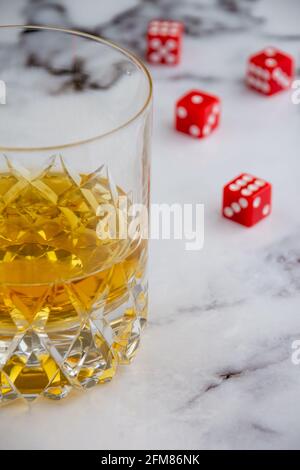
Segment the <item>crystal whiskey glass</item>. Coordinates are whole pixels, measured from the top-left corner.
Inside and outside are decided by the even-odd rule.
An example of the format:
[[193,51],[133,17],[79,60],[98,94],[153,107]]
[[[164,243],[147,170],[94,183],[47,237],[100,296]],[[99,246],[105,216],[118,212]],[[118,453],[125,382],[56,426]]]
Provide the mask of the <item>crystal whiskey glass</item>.
[[[21,397],[30,401],[42,396],[54,399],[64,398],[73,388],[86,389],[112,379],[119,364],[128,364],[135,356],[147,315],[147,237],[145,233],[149,201],[149,147],[150,143],[152,87],[148,71],[138,59],[118,46],[89,34],[49,27],[8,25],[0,27],[0,79],[6,94],[0,105],[0,402],[4,403]],[[142,206],[143,218],[138,215]]]

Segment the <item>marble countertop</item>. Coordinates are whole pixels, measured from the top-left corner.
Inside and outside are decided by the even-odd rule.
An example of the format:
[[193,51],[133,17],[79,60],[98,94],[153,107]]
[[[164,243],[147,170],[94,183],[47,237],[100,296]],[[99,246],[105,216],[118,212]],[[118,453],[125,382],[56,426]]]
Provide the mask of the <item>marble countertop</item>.
[[[300,367],[292,364],[292,342],[300,338],[300,222],[299,217],[300,179],[300,105],[292,104],[291,93],[286,93],[267,99],[246,89],[243,83],[246,59],[249,54],[267,45],[274,45],[294,55],[300,65],[300,3],[296,0],[240,0],[156,0],[120,0],[113,2],[85,1],[84,9],[80,1],[1,1],[1,23],[43,23],[82,29],[104,35],[142,55],[146,23],[153,17],[170,17],[184,21],[186,29],[182,64],[173,68],[150,67],[154,80],[154,125],[152,181],[152,201],[159,203],[205,203],[205,244],[201,252],[185,251],[183,241],[155,241],[151,242],[150,283],[151,302],[149,326],[139,353],[132,367],[121,369],[112,383],[57,403],[42,401],[29,408],[14,405],[1,408],[0,429],[0,448],[139,449],[225,449],[300,448]],[[244,171],[252,173],[271,182],[274,187],[273,212],[270,218],[249,230],[220,217],[222,184]],[[221,129],[204,141],[190,139],[173,131],[172,124],[174,101],[190,88],[199,88],[219,95],[224,103]]]

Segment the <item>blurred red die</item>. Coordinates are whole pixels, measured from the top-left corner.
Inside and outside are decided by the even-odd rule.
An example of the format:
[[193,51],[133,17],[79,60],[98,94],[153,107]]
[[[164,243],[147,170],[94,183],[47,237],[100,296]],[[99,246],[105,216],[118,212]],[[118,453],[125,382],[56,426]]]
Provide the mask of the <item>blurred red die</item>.
[[268,47],[260,52],[251,56],[248,61],[248,64],[246,80],[248,85],[252,88],[261,93],[269,96],[290,88],[294,73],[294,61],[291,56],[279,50],[272,47]]
[[252,226],[270,214],[271,210],[271,195],[272,189],[271,184],[259,178],[248,174],[243,173],[225,185],[223,192],[223,205],[222,210],[224,217],[225,217],[248,227]]
[[158,20],[154,20],[149,23],[147,35],[147,59],[150,63],[157,64],[175,65],[179,63],[181,55],[183,24],[176,21]]
[[203,138],[209,135],[214,129],[218,127],[220,119],[220,99],[217,97],[198,90],[192,90],[177,101],[176,106],[175,126],[178,131],[188,134],[193,137],[198,138]]

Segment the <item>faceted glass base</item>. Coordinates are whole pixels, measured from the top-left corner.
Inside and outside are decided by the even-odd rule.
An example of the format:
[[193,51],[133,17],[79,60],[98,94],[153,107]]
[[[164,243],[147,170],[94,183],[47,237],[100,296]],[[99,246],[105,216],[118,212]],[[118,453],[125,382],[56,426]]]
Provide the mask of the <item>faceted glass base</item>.
[[[107,311],[99,306],[86,316],[81,324],[73,324],[63,330],[31,327],[22,332],[15,331],[14,336],[8,328],[6,335],[2,330],[0,337],[0,404],[20,398],[31,401],[41,396],[53,399],[60,399],[66,397],[73,388],[82,389],[88,389],[96,385],[110,381],[115,374],[118,364],[129,364],[135,355],[140,342],[141,332],[146,323],[147,309],[147,287],[142,280],[135,277],[119,305]],[[46,303],[43,308],[47,309]]]

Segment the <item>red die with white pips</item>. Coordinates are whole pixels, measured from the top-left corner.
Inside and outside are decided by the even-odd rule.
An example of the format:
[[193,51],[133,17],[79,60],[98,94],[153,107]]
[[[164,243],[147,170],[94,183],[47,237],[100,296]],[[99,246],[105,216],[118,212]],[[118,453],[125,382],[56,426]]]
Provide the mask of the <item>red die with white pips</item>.
[[153,20],[149,23],[147,35],[147,59],[150,63],[155,64],[175,65],[179,63],[181,55],[183,24],[176,21]]
[[289,89],[294,76],[294,61],[292,57],[284,52],[272,47],[268,47],[258,53],[253,55],[249,58],[247,72],[246,81],[249,86],[262,94],[270,96],[286,89]]
[[211,134],[212,131],[218,127],[220,119],[220,113],[221,107],[219,98],[213,95],[208,94],[198,90],[191,90],[177,101],[176,106],[175,126],[177,130],[196,138],[204,138]]
[[251,175],[243,173],[225,185],[223,192],[223,206],[222,210],[224,217],[225,217],[248,227],[252,226],[269,215],[271,211],[271,193],[272,189],[271,184],[261,179]]

